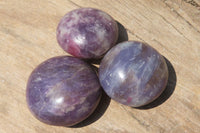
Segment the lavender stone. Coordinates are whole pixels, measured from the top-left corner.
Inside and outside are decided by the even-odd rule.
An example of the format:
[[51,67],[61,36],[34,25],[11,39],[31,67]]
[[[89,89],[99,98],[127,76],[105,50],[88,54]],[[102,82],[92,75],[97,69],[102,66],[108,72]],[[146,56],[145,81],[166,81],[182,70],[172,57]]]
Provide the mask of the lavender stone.
[[76,57],[87,59],[98,58],[102,57],[102,55],[106,53],[116,42],[118,38],[118,28],[117,24],[113,18],[103,11],[91,8],[81,8],[72,11],[66,14],[61,20],[57,28],[57,38],[58,42],[63,49],[67,52]]
[[28,80],[26,96],[27,96],[27,102],[30,110],[36,118],[45,123],[53,125],[67,126],[71,126],[76,124],[87,118],[94,110],[98,104],[101,96],[101,91],[99,81],[95,71],[92,68],[92,67],[83,61],[77,58],[68,56],[61,56],[59,57],[55,57],[47,60],[41,64],[33,71]]
[[168,78],[168,69],[164,58],[153,48],[146,44],[139,42],[132,41],[128,42],[128,41],[119,44],[111,49],[105,56],[102,61],[100,65],[99,74],[100,82],[103,88],[108,95],[113,99],[125,105],[136,107],[142,106],[147,104],[151,102],[155,99],[162,93],[166,86]]

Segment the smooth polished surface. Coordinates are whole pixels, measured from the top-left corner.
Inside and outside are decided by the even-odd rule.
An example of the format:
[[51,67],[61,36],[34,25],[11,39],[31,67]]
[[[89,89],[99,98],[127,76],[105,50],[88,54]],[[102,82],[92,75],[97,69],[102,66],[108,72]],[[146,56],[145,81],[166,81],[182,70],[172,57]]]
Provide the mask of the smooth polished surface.
[[[192,5],[192,1],[198,3],[195,5],[200,5],[200,0],[107,0],[0,0],[0,94],[0,133],[199,133],[200,129],[200,72],[200,31],[199,33],[200,25],[199,8]],[[166,90],[162,95],[165,100],[161,99],[160,104],[144,110],[129,107],[118,103],[112,99],[106,111],[97,110],[99,119],[86,126],[79,128],[70,128],[46,125],[35,119],[28,109],[26,102],[26,86],[28,78],[32,70],[39,64],[45,60],[55,56],[66,55],[67,53],[63,51],[57,43],[56,34],[56,29],[60,20],[66,13],[81,7],[90,7],[99,9],[108,13],[126,29],[128,36],[128,40],[134,40],[146,42],[153,47],[169,60],[171,64],[169,71],[169,82]]]
[[26,95],[27,97],[27,101],[29,108],[35,117],[41,121],[45,123],[53,125],[70,126],[79,123],[90,115],[98,105],[101,95],[101,91],[99,82],[95,71],[88,64],[81,60],[77,58],[68,56],[58,56],[60,57],[55,57],[47,60],[38,66],[32,73],[29,78]]
[[57,28],[57,38],[58,42],[63,49],[74,56],[87,59],[100,58],[109,49],[116,43],[118,35],[118,29],[117,24],[113,18],[106,13],[97,9],[89,8],[81,8],[72,11],[66,14],[61,20]]
[[165,88],[167,84],[168,78],[168,69],[165,61],[163,57],[154,49],[150,46],[141,42],[130,41],[126,41],[118,44],[109,51],[105,56],[101,62],[99,70],[99,79],[102,86],[106,93],[113,99],[125,105],[136,107],[142,106],[147,104],[151,102],[155,99],[162,93]]

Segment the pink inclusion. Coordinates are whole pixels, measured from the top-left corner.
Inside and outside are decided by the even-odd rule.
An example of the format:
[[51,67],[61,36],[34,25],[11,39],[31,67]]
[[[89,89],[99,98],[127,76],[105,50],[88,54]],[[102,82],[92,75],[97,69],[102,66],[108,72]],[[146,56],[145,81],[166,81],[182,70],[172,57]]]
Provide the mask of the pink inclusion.
[[130,96],[127,100],[127,103],[129,103],[133,100],[132,99]]
[[80,50],[79,46],[75,44],[72,42],[72,43],[68,45],[67,51],[71,54],[77,57],[78,57],[82,56],[80,54]]

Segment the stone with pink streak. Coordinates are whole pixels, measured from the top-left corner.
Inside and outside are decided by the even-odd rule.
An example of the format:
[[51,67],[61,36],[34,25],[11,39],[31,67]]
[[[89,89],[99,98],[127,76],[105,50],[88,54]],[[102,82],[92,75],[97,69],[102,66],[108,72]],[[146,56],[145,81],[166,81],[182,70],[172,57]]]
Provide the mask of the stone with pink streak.
[[99,76],[100,82],[103,88],[108,95],[113,99],[118,102],[128,106],[137,107],[145,105],[151,102],[157,98],[162,93],[166,86],[168,79],[168,69],[165,60],[162,55],[153,48],[147,44],[140,42],[132,41],[128,41],[119,44],[112,48],[104,57],[100,65],[99,72]]
[[61,20],[57,28],[57,40],[59,44],[65,51],[74,56],[77,57],[85,59],[95,59],[100,58],[113,46],[114,46],[118,38],[118,27],[116,22],[111,16],[104,12],[100,10],[91,8],[81,8],[72,11],[66,14]]

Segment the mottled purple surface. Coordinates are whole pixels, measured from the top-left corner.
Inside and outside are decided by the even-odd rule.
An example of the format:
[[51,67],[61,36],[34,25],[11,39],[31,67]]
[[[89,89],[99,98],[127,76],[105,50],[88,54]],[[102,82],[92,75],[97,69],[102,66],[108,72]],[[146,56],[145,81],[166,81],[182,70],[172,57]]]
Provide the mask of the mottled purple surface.
[[66,14],[61,20],[57,28],[57,38],[58,42],[63,49],[67,52],[76,57],[78,57],[86,59],[99,58],[109,50],[116,42],[118,38],[118,28],[117,24],[113,18],[103,11],[91,8],[81,8],[72,11]]
[[166,86],[168,78],[168,69],[165,61],[163,57],[154,49],[148,45],[143,43],[130,41],[131,42],[124,42],[119,44],[111,49],[105,56],[102,61],[100,65],[99,74],[100,82],[103,88],[108,95],[113,99],[123,104],[134,107],[138,107],[147,104],[151,102],[155,99],[162,93]]
[[41,64],[33,71],[28,80],[26,96],[27,96],[27,101],[29,108],[35,117],[41,121],[48,124],[55,125],[70,126],[78,123],[88,117],[94,110],[98,104],[101,96],[101,91],[99,81],[95,71],[92,68],[92,67],[83,61],[77,58],[68,56],[61,56],[59,57],[55,57],[45,61]]

